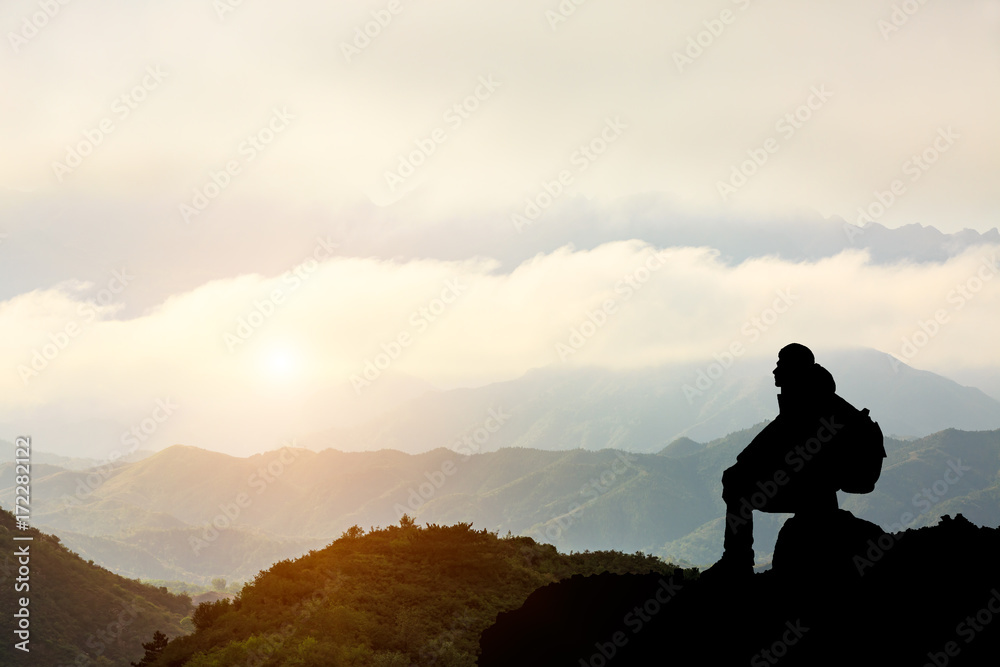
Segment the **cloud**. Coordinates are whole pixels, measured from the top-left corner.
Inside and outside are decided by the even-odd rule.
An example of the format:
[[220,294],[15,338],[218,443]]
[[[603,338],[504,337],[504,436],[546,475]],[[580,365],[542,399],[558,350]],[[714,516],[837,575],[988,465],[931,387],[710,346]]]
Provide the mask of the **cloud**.
[[[114,199],[155,197],[170,214],[227,161],[240,158],[240,144],[263,128],[275,107],[287,109],[296,119],[213,203],[213,211],[261,200],[341,210],[363,196],[381,204],[406,196],[392,206],[427,219],[514,207],[569,163],[575,151],[592,140],[608,117],[621,117],[630,127],[587,171],[574,174],[573,193],[608,199],[656,190],[687,211],[779,216],[804,210],[853,218],[855,210],[901,175],[902,164],[932,141],[940,126],[953,126],[962,139],[882,220],[891,225],[917,221],[946,229],[992,227],[999,134],[993,119],[1000,100],[1000,76],[991,64],[997,41],[997,2],[931,3],[886,38],[877,27],[892,11],[858,0],[823,6],[734,1],[714,8],[650,2],[587,3],[553,29],[547,14],[560,4],[516,0],[491,8],[461,2],[401,3],[401,9],[350,62],[343,52],[386,3],[287,2],[278,7],[246,2],[220,19],[206,1],[190,0],[159,6],[104,0],[101,12],[93,5],[69,4],[4,65],[5,85],[13,98],[34,100],[31,106],[12,107],[0,129],[8,158],[0,169],[0,182],[39,193],[79,193]],[[723,202],[716,186],[769,137],[780,138],[780,148],[737,194]],[[390,192],[384,175],[437,130],[445,136],[398,192]],[[51,167],[108,117],[114,128],[61,184]],[[826,86],[833,96],[791,135],[783,135],[777,124],[805,104],[815,86]],[[143,81],[148,67],[160,67],[166,77],[122,118],[113,105]],[[494,93],[471,102],[457,125],[448,113],[481,90],[481,76],[500,82]],[[674,57],[700,38],[705,44],[692,64],[679,72]],[[34,1],[12,3],[8,29],[38,9]],[[722,8],[736,17],[717,35],[700,35],[717,23]]]
[[[5,335],[0,388],[7,397],[0,422],[14,422],[21,416],[63,411],[127,425],[146,414],[155,399],[169,396],[183,407],[163,434],[224,448],[261,448],[302,432],[303,406],[319,392],[332,392],[328,416],[307,415],[316,429],[367,401],[387,378],[416,377],[446,388],[513,378],[531,368],[566,363],[622,368],[707,359],[739,342],[748,356],[768,356],[793,339],[818,348],[868,346],[888,352],[915,366],[947,374],[949,367],[1000,366],[1000,353],[993,344],[1000,302],[996,247],[978,248],[939,264],[873,265],[862,252],[846,252],[821,261],[796,263],[764,257],[729,266],[709,248],[655,248],[636,240],[576,251],[568,247],[537,256],[506,273],[491,259],[396,261],[333,257],[318,261],[311,255],[273,278],[254,274],[209,282],[131,320],[115,320],[115,305],[88,303],[72,285],[21,295],[0,304],[0,329]],[[36,374],[24,374],[38,354],[46,361]],[[128,300],[127,287],[115,300]],[[80,330],[69,336],[71,322]]]

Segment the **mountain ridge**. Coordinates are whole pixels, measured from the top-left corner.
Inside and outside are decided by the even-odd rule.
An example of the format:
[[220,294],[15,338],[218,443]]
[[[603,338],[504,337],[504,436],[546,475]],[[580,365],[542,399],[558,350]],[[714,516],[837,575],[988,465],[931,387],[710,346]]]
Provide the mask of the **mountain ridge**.
[[[767,422],[762,422],[713,441],[695,444],[695,451],[679,457],[605,449],[546,450],[513,447],[467,456],[441,447],[418,455],[390,450],[374,452],[309,451],[304,449],[279,471],[282,450],[246,458],[219,455],[222,467],[211,469],[188,464],[202,458],[190,447],[167,448],[154,460],[123,465],[109,483],[98,487],[76,504],[58,496],[72,487],[61,480],[68,472],[35,480],[33,516],[37,524],[57,534],[76,551],[126,575],[206,583],[217,576],[237,581],[281,558],[293,557],[325,543],[352,525],[370,526],[394,524],[404,513],[428,523],[474,522],[477,526],[524,535],[570,550],[617,548],[642,551],[693,564],[709,564],[719,557],[725,510],[721,498],[721,474]],[[943,513],[962,513],[981,526],[1000,522],[1000,430],[975,432],[950,429],[916,440],[885,439],[887,457],[876,492],[862,496],[841,494],[841,506],[884,527],[897,524],[927,525]],[[765,564],[786,515],[763,514],[757,522],[757,559]],[[133,475],[131,469],[163,463],[178,477]],[[272,465],[271,483],[254,486],[248,482],[265,466]],[[926,489],[938,490],[917,505],[912,498]],[[136,568],[141,554],[152,557],[146,572]],[[0,487],[0,500],[8,501],[14,491]],[[228,553],[237,547],[247,557],[231,558]],[[950,465],[963,466],[958,477]]]
[[[297,441],[308,448],[353,450],[391,448],[414,453],[444,445],[469,451],[489,451],[510,445],[545,449],[612,448],[646,452],[658,451],[681,436],[700,441],[715,439],[777,414],[777,402],[771,374],[774,359],[756,357],[737,360],[714,381],[706,375],[718,363],[712,360],[621,371],[597,367],[553,366],[534,369],[513,380],[486,385],[423,394],[355,429],[335,429],[303,436]],[[860,409],[867,406],[886,434],[921,437],[951,426],[967,430],[1000,428],[1000,402],[974,387],[966,387],[932,372],[915,369],[885,353],[866,348],[816,351],[817,359],[835,375],[839,394]],[[469,438],[485,426],[492,409],[509,417],[474,444]],[[700,395],[685,393],[691,388]]]

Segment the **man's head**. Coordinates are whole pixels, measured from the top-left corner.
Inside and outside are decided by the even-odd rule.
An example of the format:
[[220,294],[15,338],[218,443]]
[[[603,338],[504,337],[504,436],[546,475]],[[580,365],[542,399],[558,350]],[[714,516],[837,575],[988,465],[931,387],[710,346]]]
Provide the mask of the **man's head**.
[[791,343],[780,350],[778,354],[778,361],[774,370],[775,386],[785,389],[797,389],[808,383],[809,375],[815,362],[814,354],[805,346],[798,343]]

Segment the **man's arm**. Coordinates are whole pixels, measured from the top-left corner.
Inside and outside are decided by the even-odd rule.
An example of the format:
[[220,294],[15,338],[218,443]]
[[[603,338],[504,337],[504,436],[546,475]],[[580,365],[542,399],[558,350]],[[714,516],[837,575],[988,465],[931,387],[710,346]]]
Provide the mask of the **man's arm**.
[[765,427],[744,449],[737,457],[737,462],[758,462],[775,456],[783,445],[781,436],[782,428],[781,416],[768,423]]

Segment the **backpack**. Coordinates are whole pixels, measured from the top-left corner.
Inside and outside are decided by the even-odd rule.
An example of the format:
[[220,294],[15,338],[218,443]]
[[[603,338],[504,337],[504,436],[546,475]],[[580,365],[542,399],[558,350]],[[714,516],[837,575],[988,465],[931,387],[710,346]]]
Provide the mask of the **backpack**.
[[871,493],[880,476],[883,460],[887,455],[884,448],[883,434],[877,422],[871,419],[868,407],[855,414],[850,424],[846,425],[845,432],[838,434],[837,451],[836,479],[839,489],[848,493],[861,494]]

